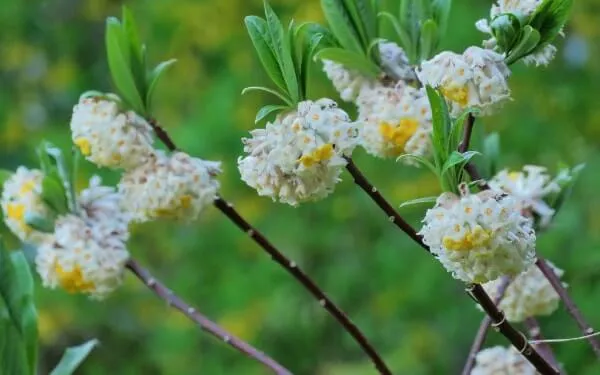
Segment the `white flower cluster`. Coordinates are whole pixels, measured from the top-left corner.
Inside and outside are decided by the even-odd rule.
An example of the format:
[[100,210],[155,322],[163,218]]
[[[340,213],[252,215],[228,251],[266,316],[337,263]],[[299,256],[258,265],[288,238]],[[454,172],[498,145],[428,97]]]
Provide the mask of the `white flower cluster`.
[[315,102],[307,101],[299,103],[296,111],[278,117],[275,122],[266,124],[266,128],[251,130],[251,138],[243,138],[245,156],[238,159],[238,167],[243,181],[258,191],[259,195],[264,196],[292,205],[297,205],[302,202],[317,200],[323,198],[333,191],[335,184],[340,180],[339,176],[342,169],[347,163],[343,157],[350,154],[357,142],[357,129],[344,111],[338,108],[335,102],[329,99],[321,99]]
[[476,364],[469,375],[538,375],[536,369],[526,360],[524,356],[517,352],[513,347],[507,348],[499,346],[485,349],[480,351],[476,356]]
[[416,74],[422,83],[439,89],[448,101],[451,107],[451,113],[455,116],[459,114],[465,109],[471,107],[479,109],[482,115],[488,115],[492,113],[510,99],[510,91],[507,81],[510,71],[505,62],[503,56],[495,52],[477,47],[470,47],[461,55],[446,51],[435,56],[431,59],[422,63]]
[[412,66],[410,65],[409,60],[404,50],[395,43],[387,41],[381,41],[379,44],[379,49],[381,61],[381,66],[385,72],[393,78],[397,80],[411,81],[417,79],[415,72]]
[[438,197],[435,207],[427,211],[424,221],[424,225],[419,234],[423,236],[423,240],[446,269],[456,278],[468,283],[483,283],[494,280],[503,275],[516,276],[530,266],[535,261],[535,234],[530,220],[522,215],[517,201],[509,196],[487,191],[476,194],[465,193],[461,198],[451,193],[445,193]]
[[[490,11],[490,20],[501,14],[508,13],[512,13],[520,19],[524,19],[532,14],[542,2],[544,0],[498,0],[497,3],[493,4]],[[523,58],[523,62],[528,65],[535,64],[536,66],[547,65],[553,60],[557,50],[554,45],[548,44],[539,51]],[[480,19],[475,24],[476,28],[480,31],[487,34],[492,35],[490,23],[487,19]],[[484,47],[490,49],[496,48],[497,40],[492,36],[491,38],[483,42]]]
[[81,216],[71,214],[57,218],[54,233],[39,246],[36,258],[36,267],[44,286],[51,288],[60,287],[71,293],[80,293],[89,294],[92,299],[103,299],[121,284],[125,265],[129,255],[125,244],[129,235],[127,227],[129,221],[128,214],[122,210],[120,202],[121,197],[112,187],[100,186],[100,178],[94,177],[91,181],[89,187],[81,192],[78,198],[78,203]]
[[346,69],[342,64],[329,60],[323,60],[323,70],[326,74],[328,78],[332,83],[334,87],[339,94],[341,99],[348,102],[354,101],[364,85],[369,85],[369,79],[361,75],[358,71]]
[[214,177],[220,172],[220,163],[201,160],[180,152],[168,155],[161,151],[157,151],[150,156],[149,162],[124,174],[119,184],[119,191],[123,196],[123,206],[132,216],[134,221],[146,221],[161,218],[169,218],[191,220],[196,219],[202,210],[216,199],[219,183]]
[[422,156],[428,153],[431,147],[430,136],[432,129],[432,115],[428,99],[424,89],[417,89],[400,82],[394,87],[385,87],[381,85],[371,88],[366,88],[362,90],[357,100],[360,125],[360,143],[370,154],[380,157],[397,157],[405,153]]
[[549,224],[555,212],[543,199],[546,195],[560,191],[560,187],[546,172],[546,168],[540,166],[526,165],[523,170],[518,172],[514,171],[502,170],[488,182],[492,189],[506,192],[519,201],[522,209],[527,214],[533,213],[540,217],[540,226],[545,227]]
[[71,123],[72,140],[79,148],[82,154],[91,162],[104,167],[129,169],[134,168],[145,162],[153,150],[152,128],[145,120],[132,111],[122,112],[115,101],[93,97],[81,98],[79,103],[74,107]]
[[[505,314],[507,320],[511,322],[521,322],[530,317],[552,314],[559,306],[560,298],[552,286],[537,266],[532,265],[524,272],[520,274],[513,280],[509,284],[499,305],[499,307]],[[498,279],[482,285],[493,300],[497,299],[498,289],[501,283],[501,279]],[[563,276],[563,271],[557,268],[552,264],[548,262],[548,264],[554,273],[559,277]]]
[[47,234],[37,231],[28,225],[26,221],[28,217],[34,217],[47,218],[50,214],[50,210],[43,201],[41,196],[42,192],[42,182],[44,178],[43,171],[32,169],[31,170],[21,166],[16,171],[4,184],[3,188],[1,204],[6,224],[11,231],[22,241],[37,244],[45,238]]

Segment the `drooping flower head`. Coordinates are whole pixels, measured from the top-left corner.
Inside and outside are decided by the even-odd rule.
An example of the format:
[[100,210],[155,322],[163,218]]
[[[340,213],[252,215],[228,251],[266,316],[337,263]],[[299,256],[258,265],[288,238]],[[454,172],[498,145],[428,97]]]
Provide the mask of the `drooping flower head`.
[[97,165],[104,167],[130,169],[138,166],[147,161],[153,150],[153,139],[151,126],[141,117],[132,111],[122,112],[115,101],[97,97],[83,97],[74,108],[70,125],[72,133],[72,140],[86,158]]
[[272,123],[268,123],[264,129],[257,129],[250,132],[251,138],[243,138],[245,156],[238,158],[238,167],[243,181],[256,190],[262,196],[268,196],[275,200],[292,205],[323,198],[333,191],[342,169],[347,163],[343,157],[350,154],[357,142],[357,130],[354,124],[350,122],[348,115],[330,99],[321,99],[315,102],[307,101],[299,103],[297,110],[279,117]]
[[532,264],[535,259],[535,234],[530,220],[522,215],[518,202],[509,196],[488,191],[475,194],[464,193],[459,197],[452,193],[445,193],[438,197],[435,207],[427,211],[424,221],[424,225],[419,233],[423,236],[423,240],[446,269],[456,278],[468,283],[483,283],[494,280],[503,275],[516,276]]
[[492,113],[510,99],[510,91],[507,81],[510,71],[505,62],[503,56],[495,52],[477,47],[470,47],[461,55],[446,51],[435,56],[430,60],[423,62],[417,74],[422,83],[440,89],[450,105],[452,115],[456,116],[465,109],[471,107],[479,109],[482,115],[488,115]]
[[42,171],[34,169],[28,169],[21,166],[16,171],[4,184],[1,203],[5,221],[10,230],[22,241],[28,242],[36,244],[43,240],[46,234],[40,232],[28,225],[26,221],[27,217],[38,217],[45,218],[51,215],[50,208],[42,201],[42,183],[44,176]]
[[155,151],[149,158],[148,162],[124,174],[119,184],[119,191],[123,197],[123,206],[131,214],[134,221],[145,221],[164,218],[191,220],[196,219],[202,210],[213,202],[216,197],[219,186],[216,176],[220,173],[220,163],[194,158],[182,152],[176,152],[170,156],[161,151]]
[[[511,322],[521,322],[530,317],[546,315],[552,314],[559,306],[560,298],[549,282],[540,270],[534,264],[524,272],[520,274],[513,280],[509,284],[499,305],[499,307],[505,314],[507,320]],[[482,285],[494,301],[496,299],[501,281],[501,279],[498,279]],[[548,263],[553,272],[560,278],[564,272],[553,265],[553,264]]]
[[422,156],[428,153],[430,149],[430,135],[432,128],[431,110],[427,96],[423,89],[416,89],[401,82],[395,87],[385,87],[381,85],[370,89],[363,89],[358,97],[357,102],[361,127],[359,132],[361,145],[371,154],[380,157],[397,157],[406,153]]
[[523,167],[523,171],[514,171],[502,170],[490,180],[489,184],[492,189],[506,192],[518,200],[522,208],[527,215],[533,213],[540,217],[540,226],[544,227],[549,224],[555,212],[543,199],[546,195],[560,191],[560,187],[546,172],[546,168],[539,166],[527,165]]
[[351,102],[355,100],[363,86],[369,86],[369,79],[361,75],[361,73],[355,70],[345,68],[342,64],[329,60],[323,59],[323,70],[328,78],[331,82],[343,101]]
[[485,349],[480,351],[476,356],[475,365],[470,374],[471,375],[539,375],[536,370],[526,359],[523,355],[519,353],[513,347],[507,348],[499,346]]

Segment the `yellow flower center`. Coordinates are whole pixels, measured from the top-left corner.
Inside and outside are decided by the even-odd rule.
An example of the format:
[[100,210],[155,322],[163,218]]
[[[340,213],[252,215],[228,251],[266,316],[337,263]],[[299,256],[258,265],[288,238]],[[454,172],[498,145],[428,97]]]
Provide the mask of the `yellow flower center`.
[[81,137],[74,140],[75,145],[77,145],[81,152],[84,156],[89,156],[91,152],[91,147],[89,141],[85,138]]
[[448,236],[443,237],[442,241],[445,248],[449,250],[458,251],[468,251],[478,247],[483,247],[488,245],[491,239],[491,230],[484,230],[481,226],[477,225],[473,230],[467,230],[462,238],[456,240]]
[[403,153],[405,145],[417,130],[419,124],[418,120],[411,118],[404,118],[406,119],[401,119],[397,125],[393,125],[387,122],[381,122],[379,126],[379,131],[386,142],[393,144],[393,153],[396,155]]
[[302,156],[299,160],[305,167],[310,167],[319,162],[329,160],[333,155],[333,145],[328,143],[319,147],[311,153]]
[[19,190],[19,195],[22,196],[30,192],[35,188],[36,184],[34,180],[29,180],[31,181],[24,182]]
[[177,218],[178,214],[181,209],[186,209],[190,208],[192,203],[193,198],[190,194],[186,194],[181,196],[177,202],[173,207],[169,208],[165,208],[157,209],[153,211],[153,216],[163,218]]
[[520,172],[510,172],[509,174],[508,172],[508,177],[511,181],[515,181],[519,179],[521,177],[522,173]]
[[7,206],[7,214],[8,218],[15,220],[22,231],[29,235],[31,229],[25,222],[25,205],[18,203],[9,203]]
[[460,87],[441,87],[441,91],[444,96],[450,100],[457,103],[462,107],[466,107],[468,103],[468,98],[469,90],[467,86]]
[[89,292],[95,290],[95,287],[93,282],[85,280],[79,265],[75,265],[71,271],[65,271],[59,264],[55,264],[54,269],[58,276],[59,282],[61,286],[65,290],[70,293],[83,292]]

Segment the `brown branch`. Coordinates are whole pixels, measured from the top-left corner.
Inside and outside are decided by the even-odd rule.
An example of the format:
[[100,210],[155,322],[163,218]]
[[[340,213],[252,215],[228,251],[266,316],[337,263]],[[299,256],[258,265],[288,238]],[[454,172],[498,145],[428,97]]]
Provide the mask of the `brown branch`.
[[469,150],[469,147],[472,133],[474,125],[475,117],[470,113],[467,118],[463,128],[463,137],[458,147],[458,152],[463,153]]
[[[558,276],[553,271],[547,263],[542,257],[538,257],[536,264],[538,268],[544,275],[557,293],[563,302],[567,311],[575,321],[584,335],[589,335],[595,332],[593,328],[586,320],[566,290]],[[587,337],[587,339],[597,357],[600,357],[600,342],[597,336],[593,336],[591,337]]]
[[199,312],[176,295],[138,263],[134,259],[129,259],[126,266],[133,274],[161,299],[165,301],[167,305],[172,307],[179,311],[189,319],[197,324],[200,328],[229,345],[241,353],[263,364],[274,373],[280,375],[292,375],[292,373],[274,360],[245,342],[227,332]]
[[332,300],[324,293],[312,279],[302,271],[296,263],[290,260],[276,248],[258,231],[253,227],[234,209],[232,205],[219,196],[213,204],[243,231],[249,235],[259,246],[269,254],[274,261],[282,266],[285,270],[296,278],[318,301],[321,306],[335,318],[338,322],[355,340],[369,357],[380,374],[390,375],[392,374],[390,370],[374,348],[360,330],[342,310],[336,306]]
[[[529,333],[530,339],[535,341],[544,340],[539,323],[535,318],[529,317],[524,322],[527,329]],[[546,343],[541,342],[535,345],[540,353],[547,361],[551,363],[559,370],[561,374],[563,373],[558,362],[555,357],[552,348]]]
[[[485,315],[481,322],[478,330],[468,355],[467,360],[463,369],[462,375],[470,375],[471,371],[474,366],[477,353],[481,350],[487,336],[488,330],[492,322],[490,316]],[[494,299],[494,303],[497,307],[504,295],[507,288],[510,283],[510,277],[504,276],[502,281],[498,288],[496,298]]]
[[164,128],[159,124],[157,120],[153,118],[148,118],[148,122],[152,127],[156,135],[170,151],[176,151],[177,147]]

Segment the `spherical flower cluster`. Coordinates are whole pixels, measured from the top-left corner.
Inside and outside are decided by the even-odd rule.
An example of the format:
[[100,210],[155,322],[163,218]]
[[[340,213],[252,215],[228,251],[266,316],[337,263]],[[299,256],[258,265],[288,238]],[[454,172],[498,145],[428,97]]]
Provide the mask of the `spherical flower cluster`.
[[82,217],[71,215],[59,217],[56,223],[54,235],[40,246],[36,258],[36,267],[45,287],[53,288],[60,287],[71,293],[84,293],[95,299],[103,299],[121,284],[125,264],[129,256],[123,242],[107,239],[103,230],[97,230],[96,226],[87,224]]
[[505,62],[503,56],[495,52],[477,47],[470,47],[461,55],[446,51],[435,56],[430,60],[423,62],[417,74],[422,83],[436,88],[440,88],[442,93],[450,103],[452,115],[456,116],[469,106],[479,109],[482,115],[488,115],[492,113],[510,98],[510,91],[507,81],[510,71]]
[[350,154],[357,142],[357,130],[354,123],[350,122],[348,115],[329,99],[321,99],[315,102],[307,101],[299,103],[297,111],[280,116],[272,123],[268,123],[265,129],[257,129],[250,132],[251,138],[243,138],[245,156],[238,159],[238,167],[243,181],[258,191],[259,195],[264,196],[292,205],[297,205],[302,202],[317,200],[323,198],[333,191],[342,169],[347,163],[344,157]]
[[342,64],[329,60],[323,60],[323,70],[326,74],[328,78],[332,83],[334,87],[339,94],[341,99],[348,102],[354,101],[360,92],[362,87],[369,84],[369,79],[360,74],[358,71],[346,69]]
[[[493,4],[490,11],[490,19],[492,20],[498,15],[506,13],[512,13],[520,19],[524,19],[532,14],[542,2],[544,0],[498,0],[497,4]],[[540,50],[523,58],[523,62],[528,65],[535,64],[536,66],[547,65],[552,61],[556,53],[556,47],[548,43]],[[482,32],[492,35],[490,23],[487,19],[480,19],[475,24],[477,29]],[[496,39],[492,36],[489,40],[484,41],[483,45],[487,48],[491,49],[495,48],[497,43]]]
[[555,212],[543,199],[546,195],[560,191],[559,185],[554,181],[550,177],[546,172],[546,168],[540,166],[526,165],[521,172],[510,172],[506,170],[501,171],[489,181],[489,185],[493,189],[506,192],[519,201],[522,209],[526,211],[525,214],[535,213],[540,219],[540,226],[544,227],[549,224]]
[[392,88],[381,86],[369,89],[362,89],[357,101],[360,124],[361,144],[370,154],[380,157],[397,157],[405,153],[423,156],[430,150],[430,135],[432,128],[431,110],[427,96],[423,89],[416,89],[401,82]]
[[535,233],[531,225],[531,221],[522,215],[518,203],[512,197],[488,191],[475,194],[464,193],[461,198],[451,193],[445,193],[438,197],[435,207],[427,211],[424,221],[424,225],[419,234],[423,236],[423,240],[446,269],[456,278],[468,283],[483,283],[494,280],[503,275],[516,276],[532,264],[535,259]]
[[81,99],[74,109],[70,125],[72,133],[73,142],[78,146],[82,154],[91,162],[104,167],[129,169],[137,167],[146,161],[153,150],[152,128],[145,120],[132,111],[122,112],[115,101],[92,97]]
[[31,170],[21,166],[16,171],[4,184],[3,188],[1,204],[5,220],[8,227],[20,240],[36,244],[43,240],[46,234],[38,231],[29,226],[26,221],[28,217],[35,217],[46,218],[51,214],[50,210],[43,201],[41,197],[42,191],[42,182],[44,178],[43,171],[32,169]]
[[534,367],[526,360],[524,356],[516,351],[513,347],[507,348],[499,346],[485,349],[480,351],[476,356],[475,365],[470,374],[471,375],[537,375],[538,373]]
[[169,156],[161,151],[155,151],[149,158],[148,162],[124,174],[119,184],[119,191],[123,197],[123,207],[131,214],[134,221],[145,221],[162,218],[194,220],[204,208],[212,203],[217,195],[219,184],[215,177],[220,173],[220,163],[194,158],[182,152],[176,152]]
[[[498,307],[504,312],[507,319],[512,322],[521,322],[530,317],[545,315],[549,315],[557,309],[559,304],[560,298],[549,282],[538,268],[534,264],[524,272],[520,274],[513,280],[509,284]],[[501,279],[494,280],[483,285],[483,286],[493,300],[497,299],[498,289],[501,283]],[[552,270],[557,276],[561,277],[564,272],[548,262],[548,264]]]

